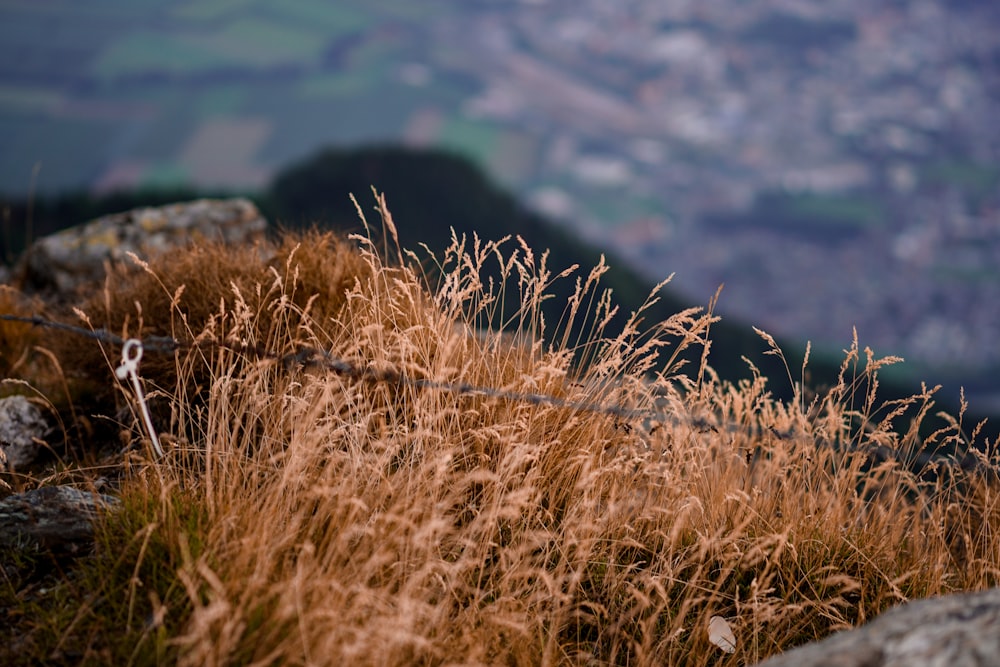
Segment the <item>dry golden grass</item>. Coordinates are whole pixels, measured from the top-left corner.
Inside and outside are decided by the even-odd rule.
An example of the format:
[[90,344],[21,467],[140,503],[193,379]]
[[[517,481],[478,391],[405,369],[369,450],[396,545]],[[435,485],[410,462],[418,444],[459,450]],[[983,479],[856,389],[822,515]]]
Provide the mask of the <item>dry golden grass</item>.
[[[403,382],[368,382],[313,367],[294,368],[231,349],[204,347],[180,351],[166,363],[143,365],[168,451],[165,460],[132,457],[121,487],[123,509],[103,522],[97,553],[79,565],[83,573],[35,610],[47,620],[22,624],[24,654],[79,660],[194,665],[271,664],[743,665],[854,625],[903,600],[996,585],[1000,555],[1000,507],[992,480],[959,470],[929,482],[890,461],[871,466],[869,445],[901,450],[962,439],[960,422],[919,443],[916,427],[899,432],[898,405],[878,406],[873,395],[882,361],[864,356],[854,340],[838,387],[811,401],[775,402],[756,373],[737,387],[719,382],[709,368],[681,368],[671,363],[682,347],[707,344],[712,316],[689,311],[644,330],[639,313],[623,334],[607,339],[601,326],[613,305],[598,285],[603,266],[582,278],[561,329],[588,312],[597,323],[585,341],[545,345],[537,306],[553,276],[531,250],[516,243],[454,243],[427,279],[416,262],[389,261],[367,238],[348,241],[317,234],[285,237],[275,251],[208,247],[166,258],[117,284],[87,308],[91,319],[125,333],[225,341],[287,354],[306,345],[365,366],[423,378],[662,411],[663,419],[632,419],[550,405],[425,389]],[[521,294],[493,294],[478,278],[490,261],[521,278]],[[511,334],[480,332],[504,298],[524,304]],[[708,641],[709,618],[726,617],[738,643],[728,656]],[[853,406],[857,381],[871,387],[868,398]],[[930,409],[931,391],[910,401]]]
[[[51,355],[36,354],[36,348],[44,343],[44,332],[28,323],[9,321],[0,321],[0,374],[7,379],[29,377],[34,380],[40,392],[56,393],[60,381],[50,369],[55,361]],[[39,300],[27,297],[10,285],[0,285],[0,312],[20,317],[30,317],[44,310],[42,304]],[[17,382],[10,382],[0,390],[3,396],[23,389]]]

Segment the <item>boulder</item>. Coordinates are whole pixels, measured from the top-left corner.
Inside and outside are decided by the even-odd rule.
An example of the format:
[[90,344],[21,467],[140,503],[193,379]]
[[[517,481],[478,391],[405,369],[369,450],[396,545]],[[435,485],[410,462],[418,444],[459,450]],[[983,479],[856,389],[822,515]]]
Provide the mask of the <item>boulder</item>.
[[101,512],[114,508],[119,502],[116,498],[67,486],[49,486],[10,496],[0,501],[0,543],[9,544],[27,540],[51,551],[75,551],[93,539],[93,522]]
[[40,409],[23,396],[17,395],[0,399],[0,470],[20,469],[34,462],[44,442],[44,438],[51,432],[52,428]]
[[251,243],[264,238],[267,223],[253,203],[245,198],[204,199],[152,208],[140,208],[99,218],[87,223],[37,240],[27,249],[17,265],[16,272],[26,290],[67,294],[81,283],[103,279],[105,262],[121,263],[128,261],[127,253],[131,252],[144,259],[174,248],[207,239],[235,243]]
[[822,641],[794,649],[760,663],[758,667],[983,667],[1000,664],[1000,587],[981,592],[957,594],[912,602],[889,610],[861,628],[838,633]]

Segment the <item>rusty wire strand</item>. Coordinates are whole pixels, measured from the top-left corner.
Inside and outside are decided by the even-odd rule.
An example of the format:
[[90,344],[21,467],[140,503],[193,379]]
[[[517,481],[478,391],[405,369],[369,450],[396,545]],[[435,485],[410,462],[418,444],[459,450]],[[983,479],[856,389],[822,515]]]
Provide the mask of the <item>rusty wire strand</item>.
[[[621,420],[641,419],[648,423],[658,422],[662,425],[685,426],[702,433],[712,432],[743,435],[751,438],[772,437],[781,442],[808,439],[818,446],[826,446],[845,452],[860,452],[872,457],[873,463],[894,460],[912,469],[926,470],[940,465],[955,466],[1000,474],[1000,466],[986,463],[978,458],[966,456],[960,460],[953,456],[922,452],[914,454],[876,444],[848,443],[819,439],[792,429],[780,431],[773,427],[739,424],[719,418],[713,420],[697,416],[684,416],[652,408],[643,409],[562,398],[549,394],[511,391],[459,381],[453,382],[408,376],[400,370],[378,369],[364,363],[342,359],[328,351],[302,345],[293,352],[280,354],[257,345],[231,343],[208,339],[184,341],[168,336],[150,336],[139,339],[145,351],[155,353],[171,353],[184,349],[220,349],[274,361],[287,368],[314,368],[329,371],[343,377],[376,384],[394,384],[413,387],[422,390],[447,392],[459,395],[477,395],[494,399],[560,408],[611,416]],[[0,321],[18,322],[65,332],[123,348],[127,340],[105,329],[89,329],[36,316],[27,317],[0,313]]]

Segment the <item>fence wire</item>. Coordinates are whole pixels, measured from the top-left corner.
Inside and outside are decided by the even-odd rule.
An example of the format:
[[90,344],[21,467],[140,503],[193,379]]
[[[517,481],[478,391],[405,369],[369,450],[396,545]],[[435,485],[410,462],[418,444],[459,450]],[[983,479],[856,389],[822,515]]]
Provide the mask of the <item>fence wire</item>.
[[[325,370],[346,378],[376,384],[392,384],[430,391],[438,391],[462,395],[476,395],[498,400],[550,406],[575,411],[607,415],[620,420],[643,420],[648,423],[657,422],[661,425],[684,426],[697,431],[743,435],[752,439],[771,437],[781,441],[809,440],[818,447],[831,447],[843,452],[860,452],[869,456],[873,464],[893,460],[914,471],[938,473],[942,469],[957,467],[997,476],[1000,472],[1000,467],[977,452],[968,453],[961,457],[936,453],[902,451],[883,445],[859,442],[846,442],[821,439],[792,430],[780,431],[774,428],[734,423],[714,415],[712,419],[696,416],[687,416],[652,408],[641,409],[620,405],[569,399],[543,393],[518,392],[464,382],[454,382],[415,377],[393,369],[378,369],[368,365],[340,358],[329,351],[302,345],[293,352],[280,354],[259,346],[211,340],[184,341],[168,336],[149,336],[138,340],[147,353],[171,354],[179,350],[216,349],[245,354],[264,360],[271,360],[287,368],[309,368]],[[117,347],[123,347],[129,341],[105,329],[89,329],[36,316],[22,316],[0,313],[0,321],[18,322],[72,334]]]

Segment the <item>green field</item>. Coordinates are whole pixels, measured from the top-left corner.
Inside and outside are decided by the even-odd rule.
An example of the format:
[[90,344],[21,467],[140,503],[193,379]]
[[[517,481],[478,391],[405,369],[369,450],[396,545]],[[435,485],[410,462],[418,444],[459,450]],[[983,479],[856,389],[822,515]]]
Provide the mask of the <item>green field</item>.
[[204,45],[183,35],[152,33],[137,33],[124,36],[109,46],[93,65],[93,74],[100,79],[109,79],[126,76],[135,76],[152,71],[175,75],[186,74],[200,70],[204,71],[229,64],[229,60],[220,53],[214,53]]
[[349,7],[341,3],[335,4],[318,0],[300,0],[294,3],[282,3],[279,10],[274,3],[259,3],[262,10],[289,23],[293,23],[316,30],[320,30],[329,39],[339,38],[344,35],[365,30],[374,22],[373,12]]
[[260,3],[259,0],[210,0],[206,1],[190,0],[187,2],[179,3],[170,10],[170,14],[180,19],[197,22],[202,21],[217,21],[225,18],[235,12],[245,11]]
[[[190,174],[177,166],[180,152],[208,118],[239,124],[268,122],[271,130],[267,140],[241,164],[232,164],[237,173],[274,169],[324,145],[399,140],[413,115],[422,110],[456,106],[469,92],[468,84],[433,72],[427,85],[411,86],[399,81],[399,69],[407,63],[426,63],[427,45],[400,19],[445,5],[414,8],[403,2],[366,3],[307,0],[281,4],[259,0],[226,0],[171,2],[152,0],[127,4],[99,0],[85,4],[58,0],[42,5],[18,5],[0,26],[0,57],[25,60],[25,72],[35,72],[39,81],[49,80],[54,70],[87,83],[67,92],[52,84],[0,86],[0,138],[6,149],[0,157],[0,191],[26,191],[34,164],[43,163],[37,186],[44,191],[91,186],[123,165],[150,164],[150,180],[166,185],[182,184]],[[447,140],[479,157],[491,152],[465,127],[449,128]],[[500,162],[516,165],[518,152],[507,152]],[[369,30],[378,23],[393,22],[391,30]],[[234,145],[235,155],[248,153]]]
[[809,193],[790,196],[786,199],[777,201],[777,208],[781,214],[790,217],[810,221],[814,224],[863,228],[879,224],[883,218],[882,210],[874,200],[861,196],[841,196],[813,194]]
[[139,186],[140,189],[146,188],[153,189],[168,189],[190,182],[190,174],[185,168],[180,165],[166,162],[162,162],[145,172]]
[[49,113],[63,101],[63,95],[57,91],[37,86],[10,84],[0,84],[0,107],[15,113],[33,114],[38,113]]
[[444,147],[469,156],[481,164],[488,164],[496,148],[499,138],[500,131],[494,124],[457,117],[449,118],[442,126],[437,141]]
[[307,98],[348,98],[370,92],[376,82],[369,72],[351,70],[343,73],[312,77],[302,82],[298,87],[299,93]]
[[885,224],[886,215],[879,200],[866,193],[835,195],[812,193],[792,193],[781,191],[773,191],[759,195],[751,209],[746,212],[719,214],[706,217],[706,222],[726,228],[752,228],[771,229],[784,233],[790,233],[827,240],[850,237]]
[[138,33],[127,35],[111,44],[94,65],[94,73],[97,77],[105,79],[154,73],[164,73],[181,76],[208,72],[222,68],[242,67],[247,68],[269,67],[292,63],[309,64],[318,58],[325,44],[325,38],[319,33],[297,29],[248,17],[229,24],[222,30],[208,34],[192,31],[173,34],[149,33]]
[[967,192],[974,197],[981,197],[995,192],[1000,184],[1000,166],[996,165],[956,160],[942,160],[931,163],[921,172],[921,179],[926,183],[938,186],[951,186],[959,188]]

